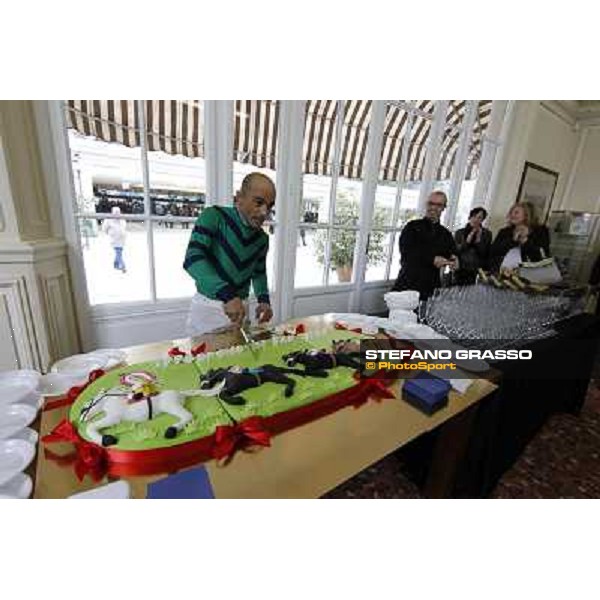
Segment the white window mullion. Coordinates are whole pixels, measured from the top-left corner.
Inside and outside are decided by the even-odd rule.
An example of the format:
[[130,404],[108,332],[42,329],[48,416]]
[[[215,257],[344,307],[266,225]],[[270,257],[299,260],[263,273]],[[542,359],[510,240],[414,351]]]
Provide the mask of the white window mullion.
[[275,251],[274,276],[277,282],[275,298],[271,298],[276,323],[292,318],[296,261],[296,245],[298,236],[299,208],[302,198],[302,178],[303,168],[302,159],[304,140],[305,114],[305,101],[281,101],[280,105],[278,154],[276,167],[277,177],[277,198],[276,202],[277,220],[275,231],[275,248],[270,248],[271,252]]
[[344,117],[344,101],[339,100],[337,104],[336,133],[332,169],[330,195],[328,222],[329,227],[327,233],[325,248],[323,280],[323,285],[327,287],[329,280],[329,274],[331,257],[332,227],[335,216],[335,208],[337,192],[337,183],[340,170],[341,150],[343,129]]
[[233,170],[232,168],[233,158],[234,109],[232,101],[205,100],[204,105],[204,115],[206,186],[207,201],[211,205],[230,205],[233,194],[232,189]]
[[507,145],[506,141],[512,126],[515,111],[516,101],[510,100],[508,103],[501,127],[498,141],[499,145],[495,155],[489,183],[485,191],[485,195],[482,199],[483,206],[491,213],[492,211],[492,204],[496,197],[496,193],[499,186],[500,174],[504,164],[504,159]]
[[354,312],[360,309],[362,287],[365,275],[367,262],[368,240],[372,225],[375,198],[378,181],[386,113],[386,105],[384,101],[373,101],[368,135],[367,146],[363,168],[363,181],[360,207],[359,228],[355,247],[354,262],[354,286],[353,291],[350,295],[348,308],[349,312]]
[[393,227],[396,224],[400,208],[402,192],[404,186],[408,164],[408,159],[411,142],[412,127],[414,123],[415,113],[412,107],[407,117],[407,125],[402,148],[401,159],[397,183],[397,189],[392,221]]
[[[412,130],[416,112],[415,104],[413,101],[408,108],[407,125],[402,147],[401,160],[397,182],[397,186],[395,202],[392,218],[392,226],[396,226],[401,206],[401,199],[406,177],[406,173],[408,166],[408,160],[409,152],[412,140]],[[388,249],[385,274],[385,280],[389,280],[395,242],[395,232],[392,232],[388,245]]]
[[427,143],[427,153],[423,173],[423,180],[421,184],[418,206],[418,213],[422,214],[425,208],[427,199],[432,190],[436,172],[439,162],[441,151],[441,147],[443,139],[449,100],[442,100],[436,102],[434,110],[433,119]]
[[491,178],[495,157],[498,151],[498,146],[497,141],[500,135],[507,107],[507,101],[493,101],[491,109],[490,121],[482,140],[481,157],[479,163],[478,175],[471,204],[471,208],[482,204],[486,197],[488,188]]
[[477,100],[471,100],[466,103],[464,120],[459,138],[454,167],[452,173],[448,201],[449,205],[443,214],[442,221],[446,226],[452,229],[453,227],[459,201],[460,192],[466,172],[470,144],[473,131],[473,127],[477,116],[478,104]]
[[156,290],[155,264],[154,249],[153,224],[150,218],[152,214],[152,209],[150,195],[149,166],[148,160],[145,113],[144,108],[144,101],[136,100],[136,108],[140,125],[140,138],[142,169],[144,202],[144,213],[146,228],[146,233],[149,261],[149,274],[151,301],[156,302],[157,295]]
[[390,232],[390,238],[388,244],[388,250],[386,262],[386,267],[384,279],[385,281],[389,280],[390,276],[391,267],[395,243],[395,236],[396,231]]

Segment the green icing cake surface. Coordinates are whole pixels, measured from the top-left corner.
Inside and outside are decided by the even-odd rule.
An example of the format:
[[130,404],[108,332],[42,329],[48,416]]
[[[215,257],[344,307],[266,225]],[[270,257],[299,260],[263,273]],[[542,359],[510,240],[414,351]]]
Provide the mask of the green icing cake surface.
[[[87,439],[85,424],[80,423],[79,417],[82,407],[102,390],[120,386],[119,378],[123,373],[145,370],[157,376],[160,390],[189,390],[198,388],[198,375],[210,369],[238,365],[244,367],[256,367],[268,364],[285,367],[282,356],[294,351],[315,348],[330,348],[333,340],[359,339],[364,336],[350,332],[333,330],[314,337],[299,336],[278,345],[268,341],[262,345],[253,344],[254,352],[245,346],[239,353],[227,355],[210,354],[195,365],[188,363],[168,363],[165,355],[164,360],[145,362],[114,369],[89,385],[76,400],[70,410],[70,419],[78,428],[80,435]],[[211,435],[218,425],[228,425],[232,422],[215,397],[188,397],[184,403],[185,408],[193,414],[193,420],[174,439],[166,439],[163,432],[177,419],[169,414],[161,414],[149,421],[138,423],[124,421],[114,426],[103,429],[102,433],[115,435],[118,439],[118,444],[112,447],[122,450],[143,450],[170,447]],[[302,406],[356,385],[352,368],[338,367],[328,371],[328,378],[318,378],[289,375],[297,381],[294,394],[286,399],[284,395],[285,386],[273,383],[267,383],[241,393],[247,404],[239,406],[223,404],[235,420],[239,421],[254,415],[266,417]],[[300,364],[293,368],[303,369]]]

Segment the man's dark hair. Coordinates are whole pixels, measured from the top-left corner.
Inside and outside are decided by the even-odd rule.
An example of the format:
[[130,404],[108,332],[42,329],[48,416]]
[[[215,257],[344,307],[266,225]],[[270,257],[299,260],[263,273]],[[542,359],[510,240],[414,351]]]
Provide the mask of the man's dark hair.
[[488,214],[487,210],[483,207],[476,207],[471,210],[469,214],[469,218],[471,218],[475,216],[479,213],[483,213],[483,217],[484,221],[487,218]]

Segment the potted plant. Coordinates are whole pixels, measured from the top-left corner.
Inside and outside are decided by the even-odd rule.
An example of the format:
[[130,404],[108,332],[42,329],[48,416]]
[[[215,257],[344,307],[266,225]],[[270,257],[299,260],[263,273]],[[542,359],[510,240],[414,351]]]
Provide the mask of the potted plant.
[[[333,229],[331,236],[330,268],[336,270],[339,282],[350,282],[352,277],[354,255],[356,242],[357,231],[352,229]],[[337,198],[334,224],[339,226],[354,227],[358,224],[359,216],[359,202],[343,193]],[[385,259],[386,255],[384,247],[386,232],[376,230],[370,232],[369,236],[367,256],[367,264],[374,265],[381,263]],[[327,230],[318,230],[315,235],[315,249],[318,262],[324,265],[327,243]],[[372,227],[377,228],[385,225],[385,210],[376,207]]]

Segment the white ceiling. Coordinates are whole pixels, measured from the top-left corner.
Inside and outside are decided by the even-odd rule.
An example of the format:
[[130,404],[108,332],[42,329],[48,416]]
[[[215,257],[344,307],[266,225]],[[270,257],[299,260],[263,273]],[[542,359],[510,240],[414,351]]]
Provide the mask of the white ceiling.
[[600,100],[556,100],[554,101],[550,101],[557,104],[572,118],[579,124],[583,125],[595,123],[600,119]]

